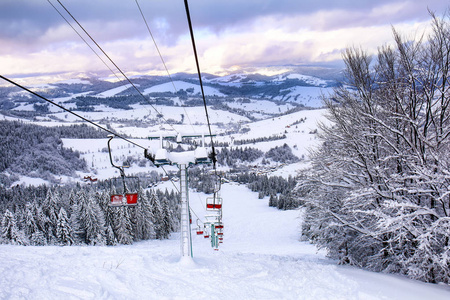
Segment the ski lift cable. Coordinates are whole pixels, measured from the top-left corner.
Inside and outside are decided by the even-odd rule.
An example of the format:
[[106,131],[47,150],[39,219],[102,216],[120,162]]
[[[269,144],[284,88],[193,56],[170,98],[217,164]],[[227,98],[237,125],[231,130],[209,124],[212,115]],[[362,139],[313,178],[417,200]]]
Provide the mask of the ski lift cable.
[[[94,53],[102,62],[111,72],[117,79],[119,81],[123,80],[120,78],[119,77],[116,72],[113,71],[111,67],[107,65],[107,64],[100,56],[82,36],[68,20],[64,16],[50,1],[51,0],[47,0],[50,4],[58,13],[66,22],[77,34],[84,42]],[[128,86],[127,88],[131,87],[132,86]],[[147,109],[149,112],[150,114],[150,110]]]
[[216,166],[216,160],[217,162],[216,156],[211,127],[206,101],[203,85],[202,81],[200,68],[198,58],[193,30],[191,19],[189,11],[188,2],[187,0],[184,0],[186,13],[187,18],[190,32],[193,49],[194,54],[196,63],[197,71],[199,79],[200,86],[202,94],[203,101],[209,132],[211,138],[212,158],[214,172],[217,173]]
[[[173,181],[171,179],[170,181],[174,187],[177,192],[180,193],[180,191]],[[168,172],[164,169],[164,166],[160,166],[168,178],[169,176]]]
[[189,210],[194,214],[197,219],[197,221],[201,221],[199,222],[204,223],[198,216],[195,212],[190,206],[189,209]]
[[[68,10],[59,0],[57,0],[58,2],[86,34],[97,46],[110,61],[148,103],[148,100],[137,88],[114,62],[87,32]],[[70,23],[54,5],[48,0],[49,3],[77,34],[85,43],[108,68],[115,77],[119,80],[121,79],[118,76],[106,63],[98,54],[81,35]],[[63,107],[56,104],[47,99],[43,99],[58,106],[62,109],[69,112],[98,127],[141,148],[146,149],[146,148],[141,146],[122,137],[94,123],[89,120],[74,113],[68,110]],[[158,113],[156,114],[162,115],[153,105],[149,103],[152,108]],[[162,116],[162,119],[172,127],[176,131],[174,127],[170,124]],[[179,194],[179,190],[173,182],[172,183]],[[168,176],[168,172],[163,168],[162,168],[165,174]],[[149,28],[147,24],[147,27],[153,40],[153,37]],[[160,53],[161,59],[165,67],[166,66],[162,57]],[[190,122],[190,120],[187,111],[186,114]],[[138,4],[139,10],[141,10],[140,7],[136,0],[137,5]],[[34,93],[36,96],[41,97],[41,96]],[[147,23],[144,17],[145,24]],[[170,73],[168,73],[171,80]],[[157,52],[159,53],[159,48]],[[155,41],[156,48],[157,46]]]
[[161,53],[148,24],[146,19],[140,6],[138,2],[138,0],[135,0],[136,3],[144,22],[149,33],[152,39],[156,49],[158,53],[166,71],[171,82],[175,92],[177,91],[177,88],[175,86],[174,81],[173,81],[170,73],[166,65]]
[[[84,42],[92,51],[102,62],[110,71],[117,79],[119,81],[123,80],[117,75],[117,74],[100,56],[92,47],[87,41],[76,29],[64,15],[59,11],[57,7],[53,5],[53,3],[49,0],[47,0],[48,2],[58,13],[66,22],[73,30]],[[146,108],[149,113],[150,113],[150,109]],[[131,87],[132,86],[127,86],[127,88]]]
[[53,3],[49,0],[47,0],[48,2],[56,11],[66,22],[75,32],[84,42],[92,51],[102,62],[111,72],[119,81],[121,80],[117,74],[111,68],[100,56],[92,47],[72,25],[57,8],[57,7],[53,5]]
[[105,128],[98,124],[66,108],[59,104],[55,103],[55,102],[44,97],[17,83],[12,80],[0,75],[0,78],[36,96],[41,99],[46,101],[71,114],[99,128],[100,129],[105,131],[132,144],[145,150],[147,148],[136,143],[110,130],[106,128]]
[[206,209],[203,204],[203,201],[197,193],[197,198],[201,205],[202,208],[203,206],[203,209],[206,213]]
[[[0,78],[34,95],[39,98],[44,100],[73,115],[80,119],[97,127],[102,130],[107,132],[115,136],[142,149],[146,150],[147,148],[132,141],[98,124],[66,108],[61,105],[54,102],[23,86],[10,79],[0,75]],[[163,166],[161,166],[162,169],[167,176],[168,176],[168,172],[165,170]],[[172,182],[174,186],[178,193],[180,192],[176,185]]]
[[139,94],[155,111],[160,118],[171,127],[172,127],[173,130],[177,132],[177,131],[164,117],[156,108],[155,106],[151,104],[148,100],[136,86],[111,58],[95,40],[85,29],[78,21],[70,12],[60,1],[61,0],[56,0],[67,13],[77,24],[91,40],[108,59],[129,83]]
[[[143,12],[139,4],[138,0],[135,0],[136,3],[144,22],[149,33],[152,39],[156,49],[160,57],[161,61],[172,84],[175,94],[177,93],[177,89],[170,73],[165,62],[158,46],[157,45],[156,41],[151,31],[147,21]],[[184,106],[182,106],[185,113],[188,119],[190,125],[194,132],[195,132],[195,128],[193,126],[190,118]]]

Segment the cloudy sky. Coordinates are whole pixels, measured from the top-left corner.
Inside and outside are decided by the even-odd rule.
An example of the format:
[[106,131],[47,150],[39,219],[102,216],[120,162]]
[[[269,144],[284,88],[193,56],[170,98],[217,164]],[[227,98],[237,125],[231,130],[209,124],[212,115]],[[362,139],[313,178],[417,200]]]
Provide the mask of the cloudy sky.
[[[218,74],[249,68],[262,68],[270,66],[335,63],[341,61],[341,51],[350,46],[360,46],[370,51],[376,51],[377,46],[392,42],[392,26],[408,36],[419,35],[429,28],[430,18],[426,7],[441,16],[450,5],[447,0],[244,0],[189,0],[190,9],[202,71]],[[103,72],[109,70],[49,3],[50,2],[65,16],[78,31],[82,32],[59,4],[57,0],[0,0],[0,74],[16,78],[70,73]],[[164,68],[139,11],[135,0],[59,0],[72,14],[119,66],[129,74],[164,74]],[[159,48],[170,72],[193,72],[195,67],[183,0],[138,0]]]

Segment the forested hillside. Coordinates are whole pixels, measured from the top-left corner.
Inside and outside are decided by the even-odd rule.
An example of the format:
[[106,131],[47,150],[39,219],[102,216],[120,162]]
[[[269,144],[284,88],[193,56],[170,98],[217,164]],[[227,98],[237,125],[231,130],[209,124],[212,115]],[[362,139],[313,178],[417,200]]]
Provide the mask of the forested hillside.
[[0,158],[0,184],[8,186],[13,182],[18,179],[18,175],[26,175],[32,177],[44,178],[48,180],[53,180],[54,175],[74,175],[75,170],[86,170],[86,164],[84,160],[80,159],[79,153],[63,147],[61,138],[101,138],[105,137],[105,133],[97,130],[85,125],[79,125],[50,127],[40,126],[18,122],[4,121],[0,121],[0,147],[2,151]]

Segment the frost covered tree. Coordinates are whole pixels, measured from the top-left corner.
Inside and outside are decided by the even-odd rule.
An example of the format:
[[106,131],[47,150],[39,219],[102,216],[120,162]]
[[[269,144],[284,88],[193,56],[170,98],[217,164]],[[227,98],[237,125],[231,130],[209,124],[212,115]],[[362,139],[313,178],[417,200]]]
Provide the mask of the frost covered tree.
[[62,206],[58,214],[58,218],[56,226],[56,237],[59,243],[63,245],[72,245],[74,242],[73,235],[73,231],[70,225],[70,222],[66,212],[64,208]]
[[160,231],[160,239],[165,239],[169,238],[170,233],[174,230],[173,226],[171,210],[169,205],[169,201],[167,198],[163,198],[162,203],[162,217]]
[[98,204],[95,201],[94,195],[92,193],[88,193],[82,190],[77,194],[78,196],[79,202],[77,206],[77,211],[74,212],[75,226],[75,231],[80,241],[87,244],[94,245],[102,245],[106,243],[105,236],[104,219],[104,215]]
[[157,239],[162,239],[163,233],[162,223],[163,217],[163,213],[162,209],[161,204],[158,197],[154,194],[151,199],[151,211],[153,219],[152,221],[154,225],[155,237]]
[[4,214],[2,221],[2,230],[1,235],[2,239],[3,239],[12,244],[19,245],[25,245],[26,241],[23,232],[19,230],[18,226],[17,225],[16,219],[14,215],[11,211],[7,209]]
[[56,237],[56,230],[58,219],[58,214],[61,201],[59,193],[55,190],[50,189],[47,191],[47,195],[42,203],[41,207],[42,211],[45,215],[47,221],[45,227],[45,232],[50,243],[53,243]]
[[[35,200],[29,204],[25,210],[27,214],[25,218],[26,222],[25,225],[25,233],[29,234],[30,242],[32,245],[36,245],[40,246],[43,245],[47,245],[52,239],[48,234],[48,228],[51,227],[49,219],[43,212],[41,207],[38,202]],[[36,224],[36,228],[32,227]]]
[[426,39],[410,40],[404,38],[394,29],[395,46],[380,46],[376,60],[362,50],[354,48],[344,52],[348,84],[336,89],[334,95],[325,101],[328,109],[328,118],[333,125],[321,127],[323,145],[313,153],[310,173],[298,187],[304,196],[307,208],[303,232],[310,240],[329,250],[329,254],[343,263],[353,264],[379,271],[400,273],[428,282],[450,282],[450,245],[449,241],[450,215],[450,158],[448,154],[450,149],[450,24],[448,15],[439,18],[432,14],[432,32]]
[[111,224],[108,224],[106,230],[105,235],[106,241],[106,245],[111,246],[117,245],[117,240],[113,229]]
[[133,229],[129,213],[127,207],[118,207],[116,211],[115,218],[115,227],[114,231],[116,236],[117,242],[120,244],[132,244],[134,238],[133,233]]
[[155,236],[155,233],[153,227],[151,205],[151,197],[150,193],[146,193],[142,188],[140,192],[140,197],[138,203],[136,213],[135,212],[136,221],[135,240],[146,240],[151,238]]
[[24,226],[24,232],[27,236],[31,237],[31,235],[39,230],[35,216],[33,210],[32,204],[28,203],[25,208],[24,214],[24,222],[23,220]]

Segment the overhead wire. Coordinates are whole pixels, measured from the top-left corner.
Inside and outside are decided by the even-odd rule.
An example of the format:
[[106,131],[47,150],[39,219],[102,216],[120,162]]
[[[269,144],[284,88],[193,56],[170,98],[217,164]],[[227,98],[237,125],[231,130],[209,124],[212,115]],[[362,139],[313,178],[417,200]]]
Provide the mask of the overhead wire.
[[53,101],[48,99],[29,89],[12,80],[1,75],[0,74],[0,78],[32,94],[41,99],[46,101],[71,114],[76,116],[84,121],[89,123],[99,128],[100,129],[105,131],[132,144],[145,150],[146,148],[120,135],[84,117],[72,111]]
[[122,75],[128,82],[138,93],[155,111],[160,118],[171,127],[176,133],[177,131],[164,117],[156,108],[155,106],[151,104],[148,100],[136,86],[128,77],[122,70],[110,57],[103,49],[95,40],[85,29],[78,21],[70,12],[60,1],[61,0],[56,0],[67,13],[77,24],[83,31],[107,58]]
[[[37,93],[2,75],[0,75],[0,78],[14,85],[39,98],[56,106],[64,111],[65,111],[81,119],[84,121],[93,125],[100,129],[105,131],[115,136],[142,149],[146,150],[147,148],[134,142],[127,138],[102,126],[76,113],[53,101],[45,97],[40,95]],[[179,194],[179,191],[175,184],[172,181],[172,183]],[[162,168],[165,174],[168,176],[168,172],[163,168]]]
[[189,10],[188,1],[184,0],[185,8],[189,27],[193,49],[194,54],[196,63],[197,70],[203,101],[206,117],[209,133],[211,140],[212,156],[213,168],[216,175],[217,175],[216,162],[217,161],[214,144],[210,121],[207,107],[205,95],[202,81],[200,68],[198,58],[195,42],[194,34],[191,19]]
[[[175,94],[177,93],[177,89],[174,82],[172,77],[164,60],[160,50],[152,33],[149,26],[144,14],[139,4],[138,0],[135,0],[136,3],[144,22],[149,33],[152,39],[156,49],[163,64],[167,74],[171,82],[174,89]],[[183,109],[188,119],[190,125],[194,132],[195,132],[195,130],[190,119],[189,115],[186,110],[184,106],[183,105]]]
[[[216,174],[216,156],[210,121],[206,101],[201,75],[192,24],[187,0],[184,0],[191,38],[196,64],[206,117],[208,127],[211,139],[212,155],[213,167]],[[145,150],[146,148],[112,131],[99,125],[92,121],[58,104],[40,95],[17,83],[1,75],[0,78],[34,95],[43,100],[48,102],[73,115],[111,134]],[[100,50],[129,83],[147,102],[148,100],[136,86],[103,49],[70,12],[59,0],[56,0],[61,6]],[[50,1],[47,0],[51,6],[55,9],[97,56],[110,70],[118,79],[117,75],[100,57],[87,42]],[[137,0],[135,1],[140,11],[149,32],[154,42],[163,63],[175,89],[176,90],[175,86],[165,63],[153,37]],[[151,103],[148,104],[156,111],[158,116],[166,123],[170,125],[174,131],[178,132]],[[168,173],[163,169],[166,174]]]
[[[207,106],[206,101],[201,74],[198,57],[196,47],[194,33],[189,10],[188,1],[186,0],[184,2],[185,6],[186,14],[188,22],[191,39],[194,55],[196,63],[197,70],[202,96],[204,107],[209,133],[211,139],[212,157],[213,167],[215,176],[218,176],[216,165],[217,160],[216,155],[213,138],[210,121]],[[213,196],[216,197],[216,191]]]
[[72,25],[57,8],[57,7],[53,5],[53,3],[49,0],[47,0],[48,2],[55,10],[66,22],[75,32],[84,42],[92,51],[102,62],[111,72],[119,81],[121,80],[117,74],[112,69],[100,56],[91,46],[83,37]]
[[[74,17],[62,3],[58,0],[57,1],[72,18],[85,33],[95,44],[109,60],[126,79],[143,98],[148,102],[148,100],[137,88],[130,80],[106,53],[92,37],[84,28]],[[90,45],[81,35],[70,23],[56,7],[48,0],[49,3],[68,24],[105,65],[113,74],[119,81],[120,79],[117,75],[106,63]],[[94,125],[103,129],[112,134],[125,140],[127,140],[111,131],[107,130],[87,119],[73,112],[68,110],[61,106],[27,89],[26,90],[47,101],[54,104],[64,110],[69,112],[86,121]],[[155,110],[158,115],[163,116],[151,103],[149,103],[151,107]],[[170,125],[175,132],[176,129],[162,117],[163,120]],[[145,150],[146,148],[138,145],[128,140],[131,143],[136,145]],[[162,169],[168,177],[168,172],[163,168]],[[177,191],[179,192],[178,188],[172,183]]]

